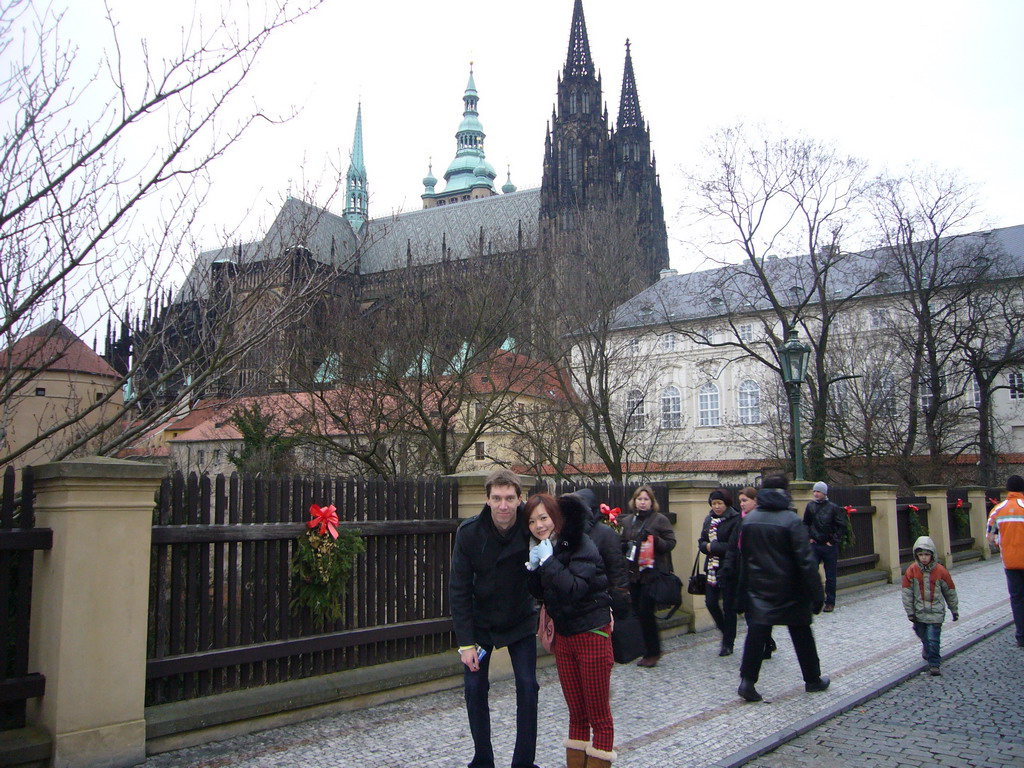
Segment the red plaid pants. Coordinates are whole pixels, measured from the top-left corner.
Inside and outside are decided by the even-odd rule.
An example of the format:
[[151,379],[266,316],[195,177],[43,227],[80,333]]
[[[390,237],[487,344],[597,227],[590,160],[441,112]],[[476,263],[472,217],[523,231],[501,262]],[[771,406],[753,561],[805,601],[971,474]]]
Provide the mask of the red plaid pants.
[[[610,706],[610,677],[614,662],[611,640],[594,632],[586,631],[568,636],[557,634],[554,651],[560,682],[569,713],[569,739],[590,741],[592,734],[593,748],[612,752],[614,743],[613,721]],[[610,628],[606,626],[601,630],[607,634]]]

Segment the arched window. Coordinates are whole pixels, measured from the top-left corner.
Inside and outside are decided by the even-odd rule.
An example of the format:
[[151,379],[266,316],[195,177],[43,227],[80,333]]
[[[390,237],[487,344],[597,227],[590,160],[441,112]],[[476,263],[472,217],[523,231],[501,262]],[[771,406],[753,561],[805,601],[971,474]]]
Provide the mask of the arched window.
[[967,392],[966,393],[970,404],[975,408],[981,408],[981,389],[975,376],[971,375],[968,382]]
[[627,428],[632,429],[644,429],[646,425],[646,413],[644,397],[644,393],[638,389],[633,389],[627,394],[626,407],[626,420]]
[[588,91],[583,91],[581,94],[581,112],[585,113],[589,113],[590,109],[590,102],[589,95],[590,95]]
[[661,398],[661,410],[662,414],[661,423],[663,429],[676,429],[681,428],[681,397],[679,389],[674,386],[669,386],[662,391]]
[[757,382],[750,380],[745,380],[740,383],[737,391],[739,420],[741,424],[761,424],[760,399],[760,388]]
[[574,184],[578,182],[580,177],[579,158],[579,154],[578,147],[574,146],[570,146],[568,149],[568,174],[570,183]]
[[893,417],[896,412],[897,386],[895,377],[891,374],[884,374],[874,382],[873,394],[873,400],[878,414],[885,417]]
[[575,91],[571,91],[569,95],[569,114],[575,114],[577,111],[577,95]]
[[709,382],[699,389],[698,398],[698,422],[699,426],[720,426],[720,404],[718,387],[713,383]]

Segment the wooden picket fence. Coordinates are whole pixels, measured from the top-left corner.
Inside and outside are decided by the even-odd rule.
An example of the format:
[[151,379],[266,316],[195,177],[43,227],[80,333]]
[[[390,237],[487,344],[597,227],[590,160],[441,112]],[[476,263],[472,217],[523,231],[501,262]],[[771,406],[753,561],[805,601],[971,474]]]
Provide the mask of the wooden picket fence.
[[[451,479],[380,481],[317,478],[201,477],[175,474],[164,481],[153,527],[146,704],[163,703],[436,653],[452,647],[453,639],[447,588],[454,535],[457,525],[458,485]],[[317,627],[305,610],[296,615],[288,607],[293,595],[291,565],[298,537],[306,531],[311,503],[337,505],[341,528],[357,528],[367,548],[358,558],[344,600],[342,620]]]

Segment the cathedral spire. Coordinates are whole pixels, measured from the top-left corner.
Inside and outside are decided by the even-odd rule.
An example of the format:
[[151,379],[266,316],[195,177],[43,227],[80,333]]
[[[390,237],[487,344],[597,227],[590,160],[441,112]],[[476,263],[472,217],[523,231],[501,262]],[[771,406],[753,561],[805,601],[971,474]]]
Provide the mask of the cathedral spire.
[[621,131],[626,128],[643,128],[643,120],[638,97],[630,48],[630,41],[626,39],[626,54],[617,125],[617,130]]
[[582,4],[582,0],[575,0],[569,44],[566,62],[563,74],[563,78],[576,77],[593,77],[595,72],[589,44]]
[[361,229],[368,217],[367,178],[363,155],[361,108],[360,101],[357,111],[353,143],[350,155],[350,163],[346,179],[346,203],[344,211],[345,217],[349,222],[356,233]]

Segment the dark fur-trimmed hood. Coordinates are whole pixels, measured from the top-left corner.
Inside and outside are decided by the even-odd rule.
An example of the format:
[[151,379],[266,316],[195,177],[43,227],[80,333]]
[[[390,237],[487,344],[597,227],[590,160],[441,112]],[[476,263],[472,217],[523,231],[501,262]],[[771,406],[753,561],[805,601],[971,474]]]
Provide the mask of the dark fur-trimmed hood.
[[557,502],[564,521],[559,534],[558,548],[575,549],[579,546],[586,529],[586,524],[589,518],[589,509],[577,494],[566,494],[559,497]]

